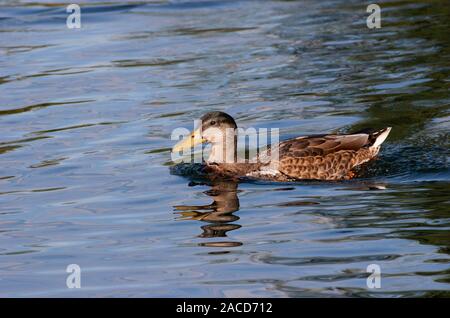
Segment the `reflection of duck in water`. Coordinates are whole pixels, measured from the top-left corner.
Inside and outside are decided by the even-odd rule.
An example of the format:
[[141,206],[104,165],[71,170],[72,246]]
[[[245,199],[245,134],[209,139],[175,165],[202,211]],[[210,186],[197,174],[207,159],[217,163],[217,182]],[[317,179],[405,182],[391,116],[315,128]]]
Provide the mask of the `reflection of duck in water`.
[[[212,144],[210,155],[203,167],[203,171],[212,176],[237,178],[248,177],[278,181],[285,181],[305,179],[330,180],[350,179],[355,176],[354,170],[359,166],[375,157],[378,153],[381,145],[387,137],[391,129],[390,127],[371,133],[366,132],[338,135],[334,134],[326,135],[303,136],[284,141],[259,154],[258,159],[253,162],[237,162],[237,139],[235,133],[237,126],[233,118],[224,112],[210,112],[201,117],[201,125],[189,136],[175,145],[173,151],[189,150],[196,145],[205,142]],[[278,158],[267,160],[273,153],[278,153]],[[229,133],[230,129],[233,133]]]
[[[204,193],[212,197],[213,203],[208,205],[192,206],[174,206],[181,219],[197,220],[210,223],[201,227],[203,232],[199,237],[205,238],[222,237],[227,237],[227,232],[240,228],[242,226],[232,223],[240,218],[232,213],[239,210],[239,200],[237,194],[237,183],[233,182],[214,182],[211,189]],[[209,242],[205,243],[201,243],[202,246],[229,247],[243,245],[239,242]]]

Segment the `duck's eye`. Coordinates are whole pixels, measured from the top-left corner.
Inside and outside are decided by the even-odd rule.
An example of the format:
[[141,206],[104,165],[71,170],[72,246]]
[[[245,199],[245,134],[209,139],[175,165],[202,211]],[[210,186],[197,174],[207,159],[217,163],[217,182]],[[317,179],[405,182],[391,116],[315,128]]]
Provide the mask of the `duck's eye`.
[[210,122],[211,125],[215,125],[216,124],[216,120],[215,122],[214,120]]

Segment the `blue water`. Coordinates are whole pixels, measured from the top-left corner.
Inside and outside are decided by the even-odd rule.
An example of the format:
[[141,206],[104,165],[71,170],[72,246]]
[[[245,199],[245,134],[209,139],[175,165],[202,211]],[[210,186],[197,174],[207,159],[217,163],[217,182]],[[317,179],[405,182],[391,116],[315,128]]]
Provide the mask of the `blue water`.
[[[448,1],[381,1],[382,28],[369,30],[366,26],[366,4],[356,1],[81,1],[82,29],[66,28],[66,1],[0,1],[0,296],[5,297],[128,297],[375,297],[450,296],[450,171],[449,167],[450,43],[450,7]],[[377,160],[363,171],[361,178],[346,182],[307,182],[294,184],[209,182],[170,173],[171,131],[178,127],[192,128],[193,121],[209,110],[228,111],[242,127],[278,127],[283,138],[306,134],[353,131],[366,127],[394,127]],[[81,269],[81,289],[69,289],[66,284],[68,264],[78,264]],[[381,289],[367,288],[367,265],[376,263],[381,269]]]

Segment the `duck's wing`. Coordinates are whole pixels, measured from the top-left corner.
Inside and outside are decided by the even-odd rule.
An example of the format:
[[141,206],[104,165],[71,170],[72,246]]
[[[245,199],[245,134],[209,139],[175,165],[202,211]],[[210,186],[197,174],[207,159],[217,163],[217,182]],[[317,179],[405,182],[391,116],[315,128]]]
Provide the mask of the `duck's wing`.
[[320,135],[299,137],[281,142],[279,145],[279,154],[280,158],[286,157],[286,156],[298,158],[302,157],[319,156],[324,156],[343,150],[357,151],[364,147],[368,147],[372,144],[371,139],[369,134],[361,133],[356,134],[340,135]]
[[[281,142],[275,147],[270,148],[265,152],[261,153],[259,158],[261,162],[267,163],[258,170],[259,175],[266,174],[272,174],[274,178],[281,176],[291,179],[317,179],[326,180],[347,179],[354,176],[352,169],[357,166],[370,160],[377,155],[381,144],[386,138],[392,128],[388,127],[384,129],[370,133],[362,132],[344,135],[319,135],[299,137]],[[273,150],[277,149],[278,153]]]

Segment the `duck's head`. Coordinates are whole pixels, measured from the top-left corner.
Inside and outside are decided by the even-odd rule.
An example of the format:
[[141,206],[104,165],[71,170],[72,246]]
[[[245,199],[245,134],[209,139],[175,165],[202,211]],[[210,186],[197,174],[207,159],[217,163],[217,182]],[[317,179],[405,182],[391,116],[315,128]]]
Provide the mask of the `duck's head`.
[[216,111],[212,112],[209,112],[202,116],[200,120],[200,125],[188,136],[176,144],[173,148],[174,152],[184,151],[202,143],[210,143],[214,145],[224,145],[231,137],[234,141],[234,134],[237,127],[233,117],[223,112]]

